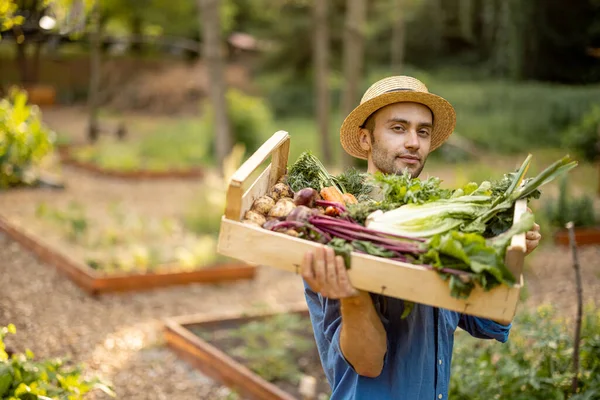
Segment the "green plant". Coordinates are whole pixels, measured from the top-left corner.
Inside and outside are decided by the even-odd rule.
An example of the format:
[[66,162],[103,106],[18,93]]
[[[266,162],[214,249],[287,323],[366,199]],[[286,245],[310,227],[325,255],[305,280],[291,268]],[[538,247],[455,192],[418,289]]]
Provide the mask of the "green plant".
[[582,195],[577,198],[573,197],[569,194],[568,179],[564,177],[560,180],[559,187],[559,194],[556,201],[551,200],[544,203],[544,213],[547,220],[553,227],[560,228],[564,228],[567,222],[572,221],[576,227],[591,227],[596,225],[596,220],[593,197]]
[[0,99],[0,190],[19,185],[31,185],[38,179],[34,169],[39,162],[53,150],[54,133],[42,125],[40,112],[37,107],[28,105],[26,92],[16,89],[12,89],[7,98]]
[[83,400],[85,394],[96,389],[101,390],[112,397],[116,397],[111,388],[97,378],[89,379],[83,377],[83,372],[80,366],[68,366],[61,360],[52,360],[34,361],[34,355],[30,350],[26,350],[25,354],[13,354],[10,358],[6,351],[4,340],[8,334],[16,334],[16,328],[12,324],[5,327],[0,327],[0,399],[13,400],[46,400],[50,399],[65,400]]
[[297,364],[297,358],[314,346],[314,341],[310,339],[312,335],[311,325],[309,320],[296,314],[280,314],[266,319],[249,322],[231,333],[231,337],[239,339],[244,342],[233,350],[231,354],[243,358],[252,370],[268,381],[285,380],[297,383],[302,373]]
[[[256,97],[249,96],[238,90],[230,89],[227,93],[228,114],[231,126],[231,132],[234,143],[240,143],[244,145],[248,152],[252,153],[262,144],[264,135],[271,127],[273,123],[271,112],[266,103],[263,99]],[[204,120],[204,132],[211,132],[215,130],[211,128],[214,124],[214,113],[211,106],[209,106]],[[214,134],[210,144],[213,149],[214,141]]]
[[600,155],[600,103],[594,105],[590,111],[584,115],[579,122],[571,126],[567,131],[564,137],[564,145],[576,151],[589,161],[594,161],[598,159]]
[[558,319],[554,310],[549,306],[542,306],[534,313],[524,313],[515,322],[508,343],[502,344],[474,339],[463,333],[458,333],[453,357],[449,398],[458,400],[499,399],[529,400],[568,399],[594,399],[600,397],[600,310],[590,306],[586,311],[583,321],[578,394],[570,398],[572,374],[573,337],[566,321]]
[[35,214],[39,218],[48,218],[53,221],[64,230],[68,240],[77,243],[82,243],[85,239],[89,230],[89,224],[84,207],[76,202],[71,202],[66,209],[62,210],[49,207],[44,201],[38,204]]

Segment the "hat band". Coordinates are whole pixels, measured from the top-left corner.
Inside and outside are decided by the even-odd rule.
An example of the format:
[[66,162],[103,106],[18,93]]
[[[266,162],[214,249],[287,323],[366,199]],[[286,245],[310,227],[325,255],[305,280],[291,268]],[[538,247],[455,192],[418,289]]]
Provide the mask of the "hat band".
[[401,88],[397,89],[392,89],[385,92],[383,93],[388,93],[402,91],[410,91],[414,92],[415,90],[408,88]]

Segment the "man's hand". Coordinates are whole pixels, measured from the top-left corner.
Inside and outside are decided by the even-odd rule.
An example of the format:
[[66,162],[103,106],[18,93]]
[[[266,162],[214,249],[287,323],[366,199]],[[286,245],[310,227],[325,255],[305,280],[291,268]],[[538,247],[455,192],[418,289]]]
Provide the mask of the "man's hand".
[[[530,254],[534,250],[537,248],[541,239],[540,227],[536,222],[531,230],[526,233],[526,255]],[[532,210],[528,208],[528,212],[532,212]]]
[[304,257],[301,270],[301,274],[304,279],[309,285],[313,291],[319,293],[324,297],[335,299],[341,299],[359,296],[359,291],[352,286],[345,268],[344,261],[341,256],[335,256],[334,249],[324,246],[312,252],[307,252]]

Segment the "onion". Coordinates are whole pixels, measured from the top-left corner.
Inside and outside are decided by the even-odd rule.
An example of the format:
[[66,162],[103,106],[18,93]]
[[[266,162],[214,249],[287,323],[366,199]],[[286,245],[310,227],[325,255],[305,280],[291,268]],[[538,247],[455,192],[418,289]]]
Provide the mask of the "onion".
[[294,197],[294,203],[298,206],[306,206],[312,208],[315,206],[315,202],[317,199],[318,192],[311,188],[304,188],[297,192]]

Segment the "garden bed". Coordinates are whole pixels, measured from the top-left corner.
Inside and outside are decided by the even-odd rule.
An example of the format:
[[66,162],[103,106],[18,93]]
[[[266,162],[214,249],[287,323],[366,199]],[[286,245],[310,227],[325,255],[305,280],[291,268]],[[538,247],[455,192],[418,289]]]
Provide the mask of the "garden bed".
[[302,398],[299,387],[302,377],[313,377],[316,382],[315,398],[327,398],[330,390],[320,362],[308,313],[305,307],[283,313],[273,313],[254,316],[230,315],[208,317],[192,316],[166,320],[165,335],[168,346],[181,357],[212,378],[225,384],[246,398],[261,400],[289,400]]
[[40,260],[53,266],[66,275],[85,291],[91,294],[147,290],[155,288],[195,283],[214,283],[254,278],[256,271],[256,267],[241,263],[216,264],[203,267],[197,270],[188,270],[182,271],[180,266],[174,265],[162,265],[156,268],[157,272],[135,273],[114,273],[110,274],[97,271],[84,263],[55,248],[36,235],[13,223],[9,222],[7,218],[0,216],[0,230],[27,249],[35,254]]
[[[578,246],[585,245],[600,245],[600,227],[596,227],[594,228],[575,228],[575,239]],[[554,235],[554,240],[556,244],[565,246],[569,246],[569,235],[567,229],[557,231]]]
[[204,177],[205,172],[203,168],[199,167],[164,169],[166,170],[159,170],[136,168],[122,170],[114,168],[106,168],[95,163],[79,159],[73,154],[78,148],[82,148],[87,146],[63,145],[58,148],[58,151],[62,164],[71,166],[100,176],[115,178],[135,180],[146,179],[170,179],[174,178],[181,179],[195,179]]

